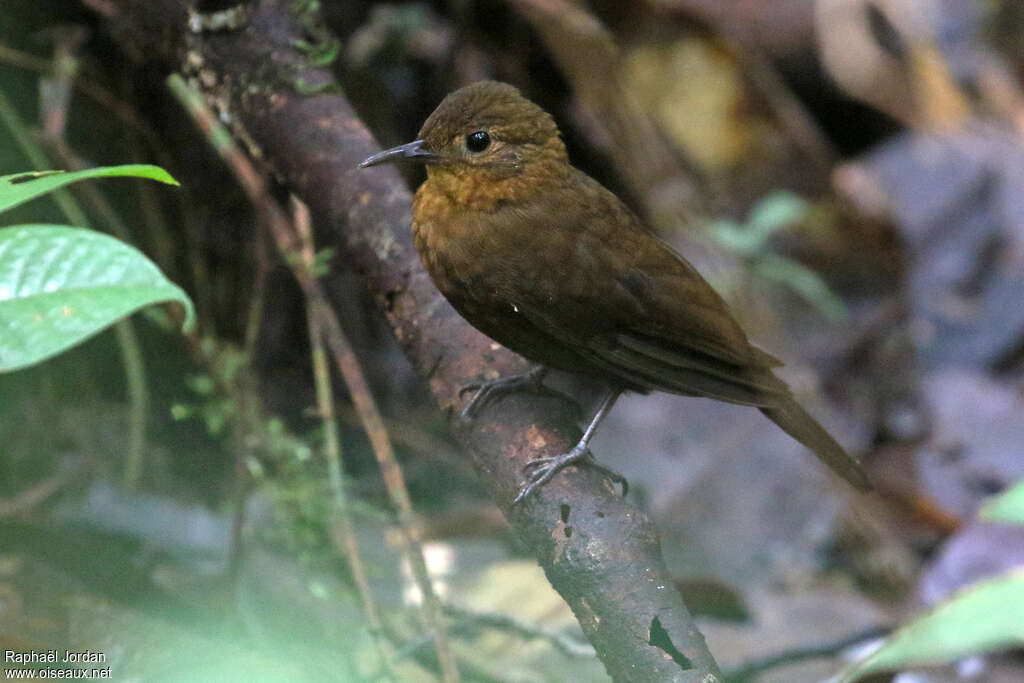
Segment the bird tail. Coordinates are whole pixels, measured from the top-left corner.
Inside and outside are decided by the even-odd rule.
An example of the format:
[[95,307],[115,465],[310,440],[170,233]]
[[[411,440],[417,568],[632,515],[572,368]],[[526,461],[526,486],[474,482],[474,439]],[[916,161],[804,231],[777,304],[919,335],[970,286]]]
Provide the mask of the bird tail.
[[871,486],[858,460],[846,452],[813,417],[809,414],[793,399],[789,399],[779,405],[760,408],[763,413],[791,436],[809,449],[833,470],[857,488],[863,491],[869,490]]

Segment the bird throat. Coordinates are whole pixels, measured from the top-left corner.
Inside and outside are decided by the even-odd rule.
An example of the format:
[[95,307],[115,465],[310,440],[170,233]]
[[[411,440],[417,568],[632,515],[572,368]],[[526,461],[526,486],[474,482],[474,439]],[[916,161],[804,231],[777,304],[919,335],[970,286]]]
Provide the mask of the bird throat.
[[558,174],[564,172],[566,164],[546,160],[529,162],[528,167],[489,167],[485,165],[451,164],[427,165],[427,179],[420,193],[429,193],[442,197],[455,208],[479,211],[489,211],[503,205],[536,196],[538,190],[550,184]]

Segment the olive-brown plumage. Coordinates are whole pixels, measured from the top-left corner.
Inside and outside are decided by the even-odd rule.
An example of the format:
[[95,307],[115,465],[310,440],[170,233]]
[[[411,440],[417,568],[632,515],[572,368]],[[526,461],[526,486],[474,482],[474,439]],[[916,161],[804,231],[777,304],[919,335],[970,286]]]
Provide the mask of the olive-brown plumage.
[[[755,406],[852,483],[863,489],[867,484],[859,465],[794,400],[785,384],[771,372],[781,362],[750,344],[722,299],[690,264],[656,237],[614,194],[570,164],[553,118],[511,86],[486,80],[451,93],[425,121],[417,141],[368,158],[363,166],[404,158],[426,162],[427,179],[415,194],[412,224],[417,248],[438,289],[471,324],[500,343],[542,366],[600,377],[611,390],[580,444],[567,455],[540,460],[520,499],[569,463],[586,456],[588,439],[621,390],[657,390]],[[505,382],[496,388],[519,387],[523,382]],[[487,400],[491,386],[476,398]],[[526,382],[538,381],[536,372]]]

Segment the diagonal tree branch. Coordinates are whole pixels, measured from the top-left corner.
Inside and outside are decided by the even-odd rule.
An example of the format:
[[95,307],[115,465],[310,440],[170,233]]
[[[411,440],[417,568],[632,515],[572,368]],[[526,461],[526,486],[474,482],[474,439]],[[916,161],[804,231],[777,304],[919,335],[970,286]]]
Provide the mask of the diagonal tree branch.
[[[379,149],[345,98],[335,94],[303,95],[310,87],[335,85],[329,72],[310,67],[293,43],[301,36],[292,14],[293,0],[263,0],[253,3],[248,24],[232,31],[190,33],[183,0],[106,0],[101,7],[110,31],[129,53],[154,58],[193,77],[209,101],[219,107],[257,156],[311,207],[322,244],[334,244],[361,270],[409,360],[425,378],[438,405],[450,415],[460,404],[459,388],[475,379],[524,370],[524,361],[472,329],[441,297],[422,268],[409,233],[411,194],[391,168],[356,169],[357,162]],[[571,406],[556,397],[511,396],[469,425],[454,424],[457,437],[472,457],[487,487],[525,546],[538,558],[554,588],[567,600],[612,677],[619,681],[721,681],[717,666],[666,571],[654,527],[646,515],[617,496],[614,486],[599,473],[586,467],[560,475],[520,506],[510,507],[521,481],[521,468],[531,456],[567,451],[578,434]]]

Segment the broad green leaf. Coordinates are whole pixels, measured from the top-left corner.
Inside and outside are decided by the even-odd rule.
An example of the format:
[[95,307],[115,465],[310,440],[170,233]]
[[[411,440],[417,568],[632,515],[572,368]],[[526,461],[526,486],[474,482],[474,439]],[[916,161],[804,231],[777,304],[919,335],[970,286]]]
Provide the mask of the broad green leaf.
[[952,662],[970,655],[1004,649],[1024,644],[1024,569],[1019,568],[990,579],[979,582],[962,590],[930,612],[912,621],[891,635],[879,650],[842,672],[839,677],[840,683],[850,683],[870,673]]
[[186,329],[192,325],[194,314],[192,304],[187,295],[165,277],[155,265],[136,249],[102,233],[63,226],[41,225],[24,225],[0,229],[0,372],[15,370],[47,359],[99,332],[116,321],[147,305],[165,301],[177,301],[186,308]]
[[1021,481],[1008,490],[988,500],[980,510],[980,517],[985,520],[1020,524],[1024,524],[1024,481]]
[[93,168],[75,172],[54,171],[30,172],[4,176],[0,176],[0,212],[6,210],[52,191],[65,185],[87,178],[126,176],[146,178],[173,185],[178,185],[177,181],[160,167],[141,164],[134,164]]

